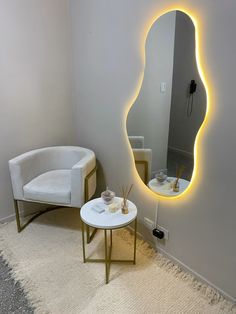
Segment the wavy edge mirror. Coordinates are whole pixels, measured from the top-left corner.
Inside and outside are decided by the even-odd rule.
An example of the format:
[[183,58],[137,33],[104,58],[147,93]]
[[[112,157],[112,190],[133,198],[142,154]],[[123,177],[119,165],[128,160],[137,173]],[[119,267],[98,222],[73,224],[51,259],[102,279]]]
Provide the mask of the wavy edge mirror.
[[[209,80],[206,75],[207,71],[206,65],[203,70],[202,64],[203,56],[203,52],[200,39],[201,37],[201,29],[198,21],[193,12],[187,9],[179,7],[173,7],[162,11],[151,20],[146,29],[144,33],[144,37],[142,41],[142,53],[143,69],[141,74],[140,72],[140,77],[139,82],[131,101],[129,102],[127,110],[125,119],[126,125],[126,137],[132,158],[133,162],[133,167],[137,180],[144,189],[157,199],[174,200],[185,197],[193,188],[200,180],[201,174],[201,170],[199,158],[201,154],[201,146],[200,144],[202,135],[204,134],[204,130],[209,120],[210,104],[211,95],[209,87]],[[194,157],[194,163],[192,175],[190,182],[188,186],[181,194],[175,195],[167,196],[155,193],[146,186],[140,177],[138,173],[137,169],[135,165],[135,160],[132,148],[128,138],[128,134],[127,125],[128,115],[131,109],[138,97],[141,90],[142,85],[144,78],[146,58],[146,53],[145,49],[148,36],[151,29],[154,24],[159,18],[165,14],[172,12],[173,11],[178,11],[182,12],[187,15],[191,20],[194,26],[195,30],[195,51],[196,65],[198,72],[200,78],[205,88],[206,98],[206,107],[205,116],[201,125],[200,126],[195,138],[193,151]]]

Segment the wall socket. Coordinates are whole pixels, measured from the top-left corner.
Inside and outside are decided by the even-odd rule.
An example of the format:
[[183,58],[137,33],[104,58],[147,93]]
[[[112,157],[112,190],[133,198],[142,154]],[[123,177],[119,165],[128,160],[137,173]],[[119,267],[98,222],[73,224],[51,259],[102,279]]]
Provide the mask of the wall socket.
[[151,219],[150,219],[146,217],[144,217],[144,222],[148,229],[153,230],[155,228],[156,228],[164,232],[164,239],[167,240],[169,239],[169,231],[161,226],[159,225],[155,226],[154,220],[153,222]]
[[155,226],[154,221],[153,221],[150,219],[146,217],[144,217],[144,222],[147,227],[147,228],[151,230],[155,228]]
[[169,231],[161,226],[159,225],[158,224],[156,228],[164,232],[164,239],[167,240],[169,239]]

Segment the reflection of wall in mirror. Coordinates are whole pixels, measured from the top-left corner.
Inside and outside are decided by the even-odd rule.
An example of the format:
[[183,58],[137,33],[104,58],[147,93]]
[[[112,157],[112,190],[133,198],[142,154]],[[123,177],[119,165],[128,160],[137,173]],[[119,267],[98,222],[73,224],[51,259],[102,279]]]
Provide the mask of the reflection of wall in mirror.
[[[206,95],[204,86],[201,81],[197,67],[195,53],[195,28],[190,18],[184,13],[177,11],[176,14],[175,39],[174,57],[173,76],[172,90],[171,111],[170,120],[169,141],[168,146],[173,150],[182,152],[193,156],[193,147],[196,135],[203,120],[205,115],[206,105]],[[187,116],[188,104],[189,100],[191,102],[191,98],[189,99],[189,84],[192,79],[196,80],[197,86],[196,94],[193,94],[193,104],[192,113],[190,117]]]
[[[167,153],[169,126],[169,122],[171,99],[171,90],[173,67],[174,39],[175,31],[175,12],[170,12],[157,20],[153,25],[148,35],[145,50],[145,71],[142,86],[139,94],[129,113],[127,121],[127,129],[129,135],[140,135],[144,137],[145,148],[152,148],[152,172],[166,167],[167,159]],[[166,82],[166,92],[161,94],[160,90],[161,82]]]

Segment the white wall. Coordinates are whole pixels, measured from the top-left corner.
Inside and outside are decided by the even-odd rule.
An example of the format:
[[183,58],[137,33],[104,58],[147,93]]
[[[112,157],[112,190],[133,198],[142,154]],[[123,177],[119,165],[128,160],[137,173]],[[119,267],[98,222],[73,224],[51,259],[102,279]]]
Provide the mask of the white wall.
[[65,0],[20,0],[5,0],[0,2],[0,157],[0,220],[14,213],[7,161],[11,158],[23,152],[36,148],[45,146],[67,144],[71,143],[73,130],[71,123],[72,119],[70,89],[70,46],[68,4]]
[[[175,36],[174,59],[173,78],[170,122],[169,141],[169,147],[192,154],[196,135],[204,119],[206,110],[206,94],[205,89],[198,72],[195,53],[195,28],[191,20],[187,15],[177,11],[176,18]],[[196,92],[193,95],[193,109],[190,117],[187,116],[187,103],[192,101],[189,98],[189,86],[191,80],[195,80],[197,84]]]
[[[139,135],[144,136],[145,148],[152,148],[152,173],[167,167],[167,154],[169,130],[170,110],[171,105],[172,83],[174,53],[175,35],[175,20],[176,12],[174,11],[160,17],[153,25],[148,34],[145,47],[145,68],[142,86],[139,94],[128,115],[127,124],[127,130],[129,135]],[[160,88],[161,82],[166,82],[166,93],[161,93]]]
[[[235,61],[236,45],[235,37],[236,21],[235,17],[236,1],[230,0],[226,3],[219,0],[181,1],[193,11],[197,18],[202,31],[201,41],[203,49],[203,64],[207,71],[212,88],[211,118],[201,141],[202,152],[199,156],[200,169],[198,178],[193,183],[191,194],[174,201],[160,201],[159,223],[168,229],[170,233],[169,241],[158,245],[179,260],[236,299],[236,249],[235,245],[236,233],[235,186],[236,178],[235,165],[236,155],[235,134],[236,130],[235,123],[236,110],[235,101],[235,81],[236,65]],[[109,187],[118,191],[118,184],[134,182],[135,186],[131,198],[139,207],[139,230],[145,233],[146,238],[152,238],[141,225],[144,216],[154,219],[157,199],[143,184],[136,173],[125,129],[126,125],[125,118],[128,106],[134,99],[140,76],[144,68],[142,56],[145,34],[151,21],[163,9],[169,7],[176,2],[169,0],[116,0],[112,1],[106,0],[71,0],[72,7],[74,51],[74,76],[75,80],[74,91],[74,103],[77,107],[75,118],[77,122],[77,133],[80,144],[88,146],[94,150],[103,168]]]

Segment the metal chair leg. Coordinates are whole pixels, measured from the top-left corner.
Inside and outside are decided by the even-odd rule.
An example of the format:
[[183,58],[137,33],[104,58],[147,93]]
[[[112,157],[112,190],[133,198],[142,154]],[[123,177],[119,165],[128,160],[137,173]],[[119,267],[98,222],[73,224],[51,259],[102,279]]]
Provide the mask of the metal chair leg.
[[34,220],[41,215],[47,212],[60,208],[62,208],[62,206],[57,206],[50,208],[45,209],[38,212],[31,217],[30,217],[22,226],[20,218],[19,209],[18,200],[15,200],[14,198],[14,205],[16,218],[17,228],[18,233],[19,233],[23,230]]
[[14,199],[14,204],[16,219],[18,233],[19,233],[23,230],[21,228],[20,219],[19,210],[18,201]]

